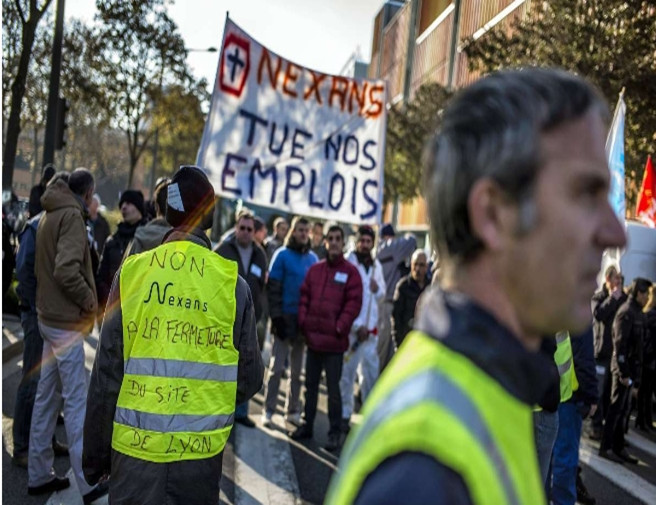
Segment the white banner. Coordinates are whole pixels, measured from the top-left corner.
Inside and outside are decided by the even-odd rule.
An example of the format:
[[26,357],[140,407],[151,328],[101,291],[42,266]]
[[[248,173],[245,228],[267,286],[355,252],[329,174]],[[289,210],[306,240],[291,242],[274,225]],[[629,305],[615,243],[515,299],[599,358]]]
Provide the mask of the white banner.
[[375,224],[381,221],[386,114],[386,89],[384,81],[363,80],[325,74],[300,66],[273,53],[253,39],[227,18],[211,106],[197,160],[198,165],[206,169],[218,195],[302,215],[346,222]]

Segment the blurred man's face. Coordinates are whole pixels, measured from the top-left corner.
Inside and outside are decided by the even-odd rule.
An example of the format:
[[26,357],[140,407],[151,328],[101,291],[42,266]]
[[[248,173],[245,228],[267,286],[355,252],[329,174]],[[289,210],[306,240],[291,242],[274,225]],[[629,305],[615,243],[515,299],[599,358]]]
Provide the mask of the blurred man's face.
[[529,336],[551,334],[563,329],[576,333],[584,331],[591,322],[590,299],[595,289],[603,251],[610,247],[622,247],[625,243],[624,231],[609,203],[608,196],[610,178],[605,150],[606,128],[598,112],[590,111],[585,116],[557,127],[542,135],[540,144],[542,164],[537,175],[533,192],[535,211],[534,226],[523,233],[516,231],[519,227],[519,210],[515,204],[510,204],[509,222],[515,224],[515,231],[507,230],[496,245],[502,261],[501,282],[514,307],[523,331]]
[[95,198],[93,198],[89,207],[89,213],[92,219],[95,219],[97,216],[97,214],[99,206],[98,200]]
[[280,222],[276,228],[276,233],[277,237],[281,240],[284,240],[288,232],[289,228],[289,224],[286,221]]
[[425,279],[426,277],[428,267],[427,258],[425,254],[418,254],[411,262],[411,274],[413,279],[418,282]]
[[323,235],[323,225],[319,224],[315,224],[313,227],[312,232],[312,238],[313,246],[319,246],[322,242],[324,238]]
[[120,208],[121,213],[124,221],[130,224],[134,224],[142,219],[142,215],[135,205],[131,203],[127,202],[123,202]]
[[619,272],[613,272],[612,274],[608,276],[607,281],[607,286],[608,290],[612,292],[612,291],[618,287],[621,287],[621,284],[622,278]]
[[336,230],[334,230],[329,232],[326,236],[324,240],[324,246],[328,252],[328,256],[332,259],[336,258],[343,253],[344,240],[342,235],[343,234]]
[[310,228],[308,224],[297,223],[292,234],[295,240],[299,244],[306,245],[309,240],[309,230]]
[[247,218],[240,218],[235,227],[236,231],[235,235],[237,243],[242,247],[248,247],[252,243],[254,235],[254,220]]
[[266,238],[268,234],[267,226],[263,226],[259,231],[255,232],[254,233],[254,239],[260,244],[262,244]]
[[373,247],[373,238],[368,235],[361,235],[357,242],[356,248],[358,253],[363,254],[370,254]]

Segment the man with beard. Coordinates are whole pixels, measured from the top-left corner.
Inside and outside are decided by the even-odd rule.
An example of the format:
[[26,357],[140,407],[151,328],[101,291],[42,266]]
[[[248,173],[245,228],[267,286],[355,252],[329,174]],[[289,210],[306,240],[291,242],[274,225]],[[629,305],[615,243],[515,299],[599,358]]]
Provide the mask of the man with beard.
[[379,358],[377,350],[378,338],[378,304],[385,295],[386,289],[383,270],[378,260],[373,258],[372,251],[375,241],[375,232],[369,225],[363,225],[358,228],[356,250],[349,254],[348,259],[357,269],[361,277],[363,293],[361,310],[352,327],[349,337],[349,348],[344,357],[344,364],[340,384],[342,403],[342,421],[343,429],[347,431],[354,404],[354,383],[359,366],[361,364],[360,391],[363,404],[379,375]]
[[263,410],[262,423],[267,427],[272,426],[272,417],[276,408],[280,381],[285,368],[285,362],[289,356],[291,372],[285,407],[287,421],[300,426],[300,377],[303,359],[304,345],[297,323],[301,287],[308,269],[319,260],[310,248],[309,231],[309,221],[301,217],[295,217],[292,222],[291,231],[287,237],[285,246],[277,250],[271,261],[267,292],[273,331],[273,343],[271,360],[267,379],[265,409]]
[[118,224],[118,230],[106,241],[96,278],[100,316],[104,313],[106,303],[114,276],[120,265],[128,245],[135,235],[137,227],[144,223],[144,198],[141,191],[128,189],[121,194],[119,205],[123,221]]

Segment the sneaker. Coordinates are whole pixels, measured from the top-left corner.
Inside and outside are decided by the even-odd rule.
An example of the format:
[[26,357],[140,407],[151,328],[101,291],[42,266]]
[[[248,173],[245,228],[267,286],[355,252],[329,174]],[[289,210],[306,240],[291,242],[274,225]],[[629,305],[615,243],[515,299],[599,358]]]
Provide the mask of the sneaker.
[[263,426],[267,428],[272,428],[273,424],[272,419],[273,413],[268,411],[264,411],[262,415],[261,421]]
[[328,440],[325,446],[324,446],[326,450],[331,451],[331,452],[337,450],[340,446],[341,439],[341,435],[338,433],[329,433],[328,438]]
[[301,417],[301,413],[295,413],[291,414],[287,414],[286,419],[287,422],[299,427],[302,425]]
[[47,483],[39,486],[28,487],[28,494],[33,495],[50,494],[70,487],[70,483],[68,478],[64,477],[64,478],[55,477],[54,479]]
[[95,501],[108,493],[109,489],[109,481],[105,480],[97,485],[93,490],[83,496],[83,501],[84,505],[89,505]]
[[256,426],[255,422],[247,416],[236,418],[235,417],[235,422],[249,428],[252,428]]
[[294,440],[311,439],[313,436],[313,430],[306,423],[296,429],[294,432],[290,432],[290,437]]

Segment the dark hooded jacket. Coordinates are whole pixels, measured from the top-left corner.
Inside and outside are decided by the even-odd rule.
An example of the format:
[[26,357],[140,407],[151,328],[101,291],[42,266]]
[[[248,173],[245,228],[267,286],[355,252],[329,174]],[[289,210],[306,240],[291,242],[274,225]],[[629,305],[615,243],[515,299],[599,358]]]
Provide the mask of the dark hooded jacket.
[[[112,284],[109,301],[116,309],[109,312],[103,324],[98,348],[90,380],[84,429],[83,458],[83,469],[87,482],[92,485],[98,482],[101,477],[115,470],[110,479],[110,502],[116,504],[159,505],[169,503],[189,505],[219,504],[219,483],[221,475],[223,453],[207,459],[187,460],[170,463],[155,463],[131,457],[113,450],[111,446],[115,410],[124,375],[123,328],[119,274]],[[250,398],[261,388],[264,368],[257,342],[253,304],[248,286],[242,278],[238,278],[235,289],[236,311],[233,329],[233,343],[239,353],[236,404],[241,404]],[[187,234],[175,230],[166,240],[189,240],[208,249],[211,244],[202,232]]]
[[87,212],[81,199],[72,192],[64,181],[60,180],[48,186],[41,200],[45,212],[38,224],[35,255],[36,295],[36,304],[39,320],[47,326],[60,329],[69,329],[85,333],[91,332],[97,306],[96,289],[94,281],[91,253],[85,222]]

